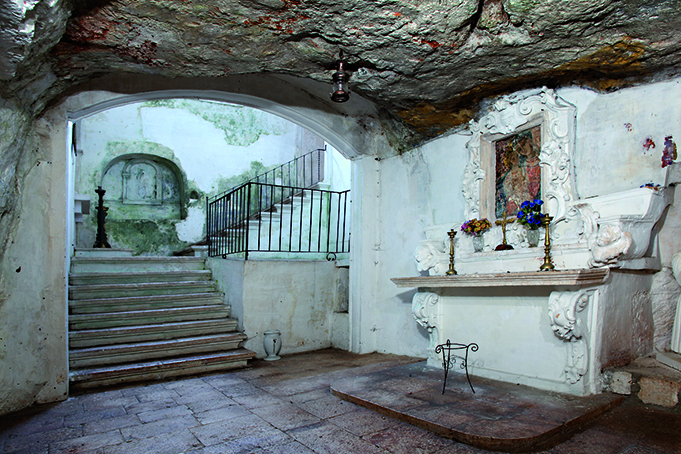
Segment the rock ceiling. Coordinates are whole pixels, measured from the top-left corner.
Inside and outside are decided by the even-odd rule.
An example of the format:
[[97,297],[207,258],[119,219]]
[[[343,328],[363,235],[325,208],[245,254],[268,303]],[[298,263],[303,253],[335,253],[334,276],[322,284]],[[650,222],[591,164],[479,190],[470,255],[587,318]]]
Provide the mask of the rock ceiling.
[[480,99],[533,86],[578,84],[605,90],[680,73],[681,65],[681,8],[676,0],[316,0],[72,0],[6,0],[0,8],[0,96],[33,106],[35,112],[70,86],[103,74],[127,73],[164,76],[174,78],[199,77],[218,78],[233,75],[257,73],[290,76],[312,83],[328,82],[341,48],[351,71],[352,91],[374,103],[417,142],[431,138],[471,119]]

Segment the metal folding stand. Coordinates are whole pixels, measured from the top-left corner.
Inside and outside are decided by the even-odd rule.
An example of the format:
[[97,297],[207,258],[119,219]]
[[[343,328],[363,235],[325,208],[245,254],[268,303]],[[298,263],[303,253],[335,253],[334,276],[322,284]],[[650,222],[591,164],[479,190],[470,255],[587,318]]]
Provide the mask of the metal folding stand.
[[[468,357],[469,351],[476,352],[479,348],[476,343],[465,344],[455,343],[451,343],[449,339],[448,339],[445,344],[436,345],[435,352],[437,354],[442,353],[443,359],[444,377],[442,393],[443,395],[445,393],[446,383],[448,373],[451,366],[455,363],[457,358],[462,360],[460,367],[465,370],[467,381],[473,393],[476,393],[471,383],[468,371]],[[465,356],[452,355],[451,350],[465,350]],[[450,360],[454,357],[454,363]]]

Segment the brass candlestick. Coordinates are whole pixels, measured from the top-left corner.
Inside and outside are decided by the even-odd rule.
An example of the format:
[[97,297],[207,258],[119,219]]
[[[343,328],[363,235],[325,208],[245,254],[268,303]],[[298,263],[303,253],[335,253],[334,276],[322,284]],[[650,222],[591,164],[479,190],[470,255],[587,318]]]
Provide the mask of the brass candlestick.
[[450,254],[449,252],[450,258],[449,268],[445,275],[457,275],[457,273],[455,269],[454,268],[454,238],[457,232],[453,229],[451,229],[448,233],[448,235],[450,239]]
[[544,263],[540,267],[540,271],[546,271],[553,270],[556,268],[552,262],[550,254],[551,247],[550,240],[550,224],[553,218],[547,214],[542,218],[541,223],[545,228],[545,239],[544,243],[545,249]]

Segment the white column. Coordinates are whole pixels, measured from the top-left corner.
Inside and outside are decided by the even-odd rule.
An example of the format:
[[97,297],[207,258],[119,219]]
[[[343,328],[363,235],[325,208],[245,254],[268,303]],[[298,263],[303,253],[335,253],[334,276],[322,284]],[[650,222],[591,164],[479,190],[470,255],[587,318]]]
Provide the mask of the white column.
[[[676,314],[673,329],[671,345],[671,350],[677,353],[681,353],[681,295],[677,303]],[[672,266],[674,277],[681,286],[681,252],[677,252],[672,259]]]

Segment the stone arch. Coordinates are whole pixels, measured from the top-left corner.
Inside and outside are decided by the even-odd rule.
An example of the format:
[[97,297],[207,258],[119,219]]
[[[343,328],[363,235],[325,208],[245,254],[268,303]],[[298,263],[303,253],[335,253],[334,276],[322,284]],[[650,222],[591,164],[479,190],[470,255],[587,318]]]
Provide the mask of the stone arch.
[[[169,80],[161,78],[141,76],[119,76],[106,77],[74,87],[71,93],[65,93],[69,120],[75,122],[80,119],[114,107],[138,102],[176,98],[204,99],[235,104],[254,108],[280,117],[305,128],[321,137],[348,159],[368,155],[384,157],[395,154],[382,128],[378,109],[373,103],[358,96],[353,97],[353,106],[337,105],[326,99],[328,87],[301,87],[294,83],[271,76],[253,75],[248,78],[192,79]],[[309,85],[312,81],[304,81]],[[75,108],[70,109],[69,103]]]

